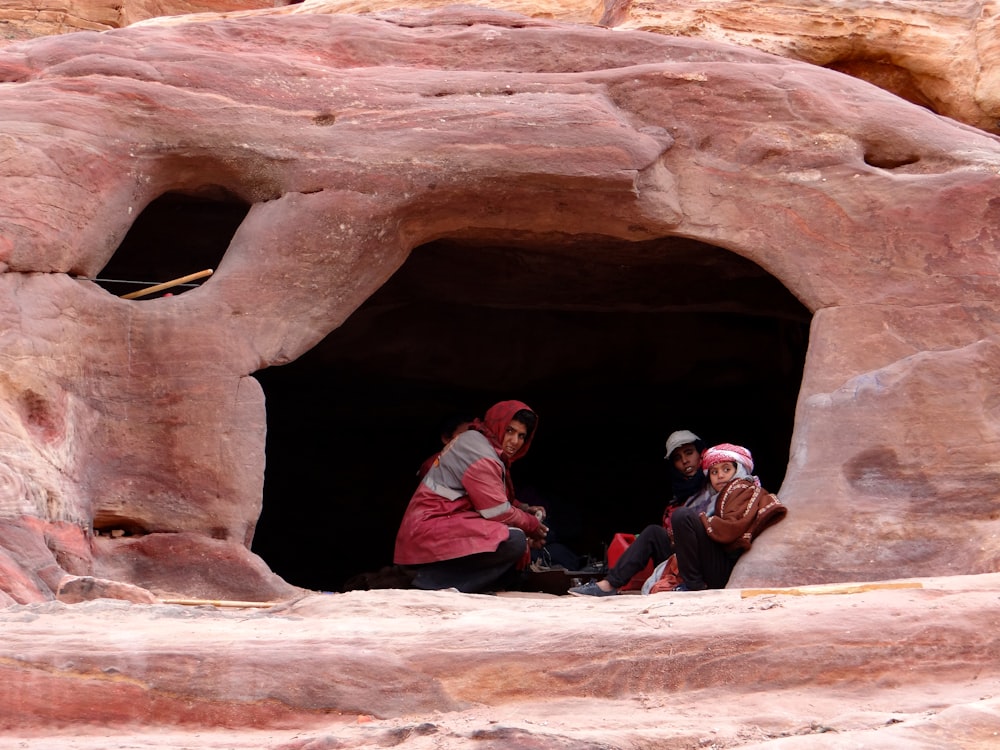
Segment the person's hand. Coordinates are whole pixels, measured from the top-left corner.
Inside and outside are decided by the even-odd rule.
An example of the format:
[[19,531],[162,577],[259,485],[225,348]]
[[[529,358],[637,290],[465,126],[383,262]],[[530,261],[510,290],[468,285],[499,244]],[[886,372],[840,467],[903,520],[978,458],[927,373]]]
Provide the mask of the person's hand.
[[545,544],[547,534],[549,530],[545,524],[540,522],[538,528],[528,539],[529,546],[534,549],[541,549]]
[[545,508],[542,506],[531,506],[529,505],[522,508],[526,513],[532,514],[539,518],[540,522],[544,520],[547,514]]
[[528,537],[528,544],[531,549],[542,549],[544,546],[546,541],[546,537],[549,530],[545,524],[540,522],[537,530],[532,535]]

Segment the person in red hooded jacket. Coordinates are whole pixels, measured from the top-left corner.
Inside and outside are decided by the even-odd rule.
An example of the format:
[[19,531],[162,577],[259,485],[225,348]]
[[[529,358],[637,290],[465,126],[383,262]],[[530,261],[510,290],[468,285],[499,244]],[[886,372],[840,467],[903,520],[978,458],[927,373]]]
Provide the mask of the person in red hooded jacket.
[[542,520],[542,509],[521,504],[515,497],[510,472],[511,462],[526,455],[537,427],[537,416],[525,403],[511,400],[495,404],[466,431],[460,433],[438,455],[422,478],[406,509],[396,538],[394,562],[409,569],[414,575],[412,586],[427,590],[453,588],[469,594],[493,589],[529,560],[529,544],[541,545],[548,530]]

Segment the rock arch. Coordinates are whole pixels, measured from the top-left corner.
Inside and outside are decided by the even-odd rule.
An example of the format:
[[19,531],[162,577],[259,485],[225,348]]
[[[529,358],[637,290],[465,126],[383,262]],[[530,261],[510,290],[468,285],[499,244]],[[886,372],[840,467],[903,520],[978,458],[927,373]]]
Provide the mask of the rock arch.
[[[997,141],[842,75],[757,52],[705,41],[562,25],[489,10],[394,12],[375,18],[312,15],[266,16],[76,35],[8,47],[0,56],[0,111],[6,125],[0,183],[5,215],[1,242],[5,373],[0,451],[15,478],[5,522],[37,529],[67,523],[72,543],[49,543],[53,568],[42,582],[23,575],[14,599],[51,596],[62,572],[91,573],[161,591],[270,596],[285,589],[247,552],[260,510],[264,460],[264,400],[252,373],[296,360],[338,327],[420,247],[440,239],[566,232],[632,244],[681,237],[737,253],[774,276],[814,315],[783,493],[791,514],[742,562],[732,583],[798,583],[993,570],[997,556],[991,502],[978,491],[994,485],[996,336]],[[140,305],[117,300],[71,275],[94,275],[107,261],[139,212],[159,195],[218,184],[250,206],[212,280],[187,295]],[[127,511],[147,534],[124,539],[90,538],[93,517]],[[195,558],[225,561],[226,574],[190,576]],[[20,546],[10,551],[12,570],[38,570]],[[927,526],[930,507],[949,521]]]

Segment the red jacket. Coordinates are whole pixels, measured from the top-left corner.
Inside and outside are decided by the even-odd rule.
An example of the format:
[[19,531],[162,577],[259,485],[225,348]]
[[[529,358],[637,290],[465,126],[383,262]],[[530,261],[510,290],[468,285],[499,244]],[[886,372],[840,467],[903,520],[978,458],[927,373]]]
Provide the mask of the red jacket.
[[[492,552],[509,537],[508,527],[521,528],[529,537],[537,532],[540,522],[535,516],[521,510],[513,492],[508,463],[501,449],[504,433],[515,413],[529,407],[520,401],[505,401],[492,406],[483,420],[477,420],[469,431],[461,433],[444,448],[421,481],[404,514],[396,539],[394,562],[401,565],[413,565],[458,558],[482,552]],[[519,452],[510,461],[525,456],[535,431],[526,438]]]

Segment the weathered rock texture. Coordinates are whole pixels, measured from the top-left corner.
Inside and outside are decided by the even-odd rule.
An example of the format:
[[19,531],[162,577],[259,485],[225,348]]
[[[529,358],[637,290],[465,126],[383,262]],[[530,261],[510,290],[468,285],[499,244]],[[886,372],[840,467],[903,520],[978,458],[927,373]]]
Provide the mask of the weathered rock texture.
[[[267,599],[291,592],[246,550],[260,512],[265,416],[261,389],[250,373],[297,358],[338,326],[404,262],[411,248],[438,238],[515,238],[528,255],[588,236],[627,244],[675,236],[726,248],[772,273],[815,315],[782,497],[791,511],[738,566],[732,585],[794,584],[994,571],[1000,549],[995,503],[998,420],[994,385],[998,376],[997,241],[1000,141],[837,72],[718,42],[559,24],[496,11],[459,9],[362,17],[297,13],[54,37],[8,47],[0,57],[0,257],[2,261],[0,409],[6,597],[23,602],[51,598],[69,575],[137,585],[161,593]],[[73,276],[98,274],[144,206],[170,191],[235,198],[250,206],[212,280],[195,291],[168,300],[125,301]]]
[[682,0],[610,0],[599,23],[623,29],[639,29],[733,43],[839,70],[872,83],[941,114],[994,133],[1000,132],[1000,39],[996,21],[1000,8],[996,0],[978,0],[943,3],[861,1],[836,4],[819,0],[762,3],[744,0],[721,0],[693,3]]
[[[823,0],[760,3],[752,0],[714,0],[694,3],[687,0],[607,0],[603,4],[572,2],[474,2],[470,4],[505,9],[537,17],[731,43],[831,68],[865,80],[938,113],[994,133],[1000,133],[1000,37],[996,20],[1000,7],[996,0],[985,0],[932,4],[922,2],[863,0],[836,4]],[[401,7],[400,0],[308,0],[286,12],[367,13]],[[451,4],[444,0],[418,0],[405,3],[406,7],[440,8]]]
[[1000,726],[997,672],[1000,648],[996,625],[997,575],[927,580],[913,588],[748,596],[732,591],[591,599],[486,597],[444,592],[376,591],[312,597],[268,610],[224,610],[157,605],[144,607],[103,601],[74,606],[49,603],[0,610],[4,638],[0,644],[0,748],[81,750],[123,748],[275,748],[305,750],[386,747],[518,750],[680,748],[895,748],[910,750],[995,747]]
[[[824,0],[761,3],[744,0],[716,0],[694,3],[684,0],[582,2],[575,0],[528,2],[521,0],[472,0],[468,5],[511,11],[534,17],[732,43],[834,69],[870,82],[933,111],[993,133],[1000,133],[1000,40],[996,20],[1000,12],[998,0],[967,0],[944,3],[862,0],[833,4]],[[0,27],[8,38],[24,38],[83,29],[104,30],[160,17],[207,13],[240,14],[269,6],[287,6],[284,1],[232,0],[225,2],[127,2],[110,6],[88,2],[0,9]],[[441,8],[453,4],[448,0],[309,0],[273,12],[280,13],[341,13],[364,14],[401,8]]]
[[122,2],[106,2],[90,0],[40,0],[28,3],[9,0],[0,6],[0,46],[16,40],[23,40],[44,36],[82,31],[103,31],[123,27],[139,21],[156,17],[182,15],[201,12],[239,11],[273,7],[276,3],[265,0],[198,0],[194,1],[126,0]]

